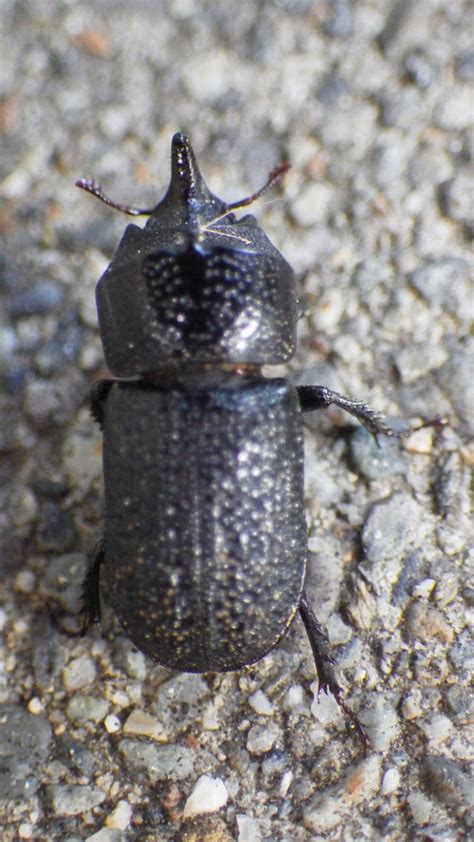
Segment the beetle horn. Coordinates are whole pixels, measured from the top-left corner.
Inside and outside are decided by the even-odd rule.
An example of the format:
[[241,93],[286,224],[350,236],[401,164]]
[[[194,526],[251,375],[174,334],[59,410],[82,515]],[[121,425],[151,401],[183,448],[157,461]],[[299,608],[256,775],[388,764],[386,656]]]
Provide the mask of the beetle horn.
[[166,199],[177,205],[183,205],[191,211],[197,210],[198,206],[215,198],[207,186],[200,172],[195,155],[188,137],[183,133],[177,133],[172,137],[171,156],[171,180]]

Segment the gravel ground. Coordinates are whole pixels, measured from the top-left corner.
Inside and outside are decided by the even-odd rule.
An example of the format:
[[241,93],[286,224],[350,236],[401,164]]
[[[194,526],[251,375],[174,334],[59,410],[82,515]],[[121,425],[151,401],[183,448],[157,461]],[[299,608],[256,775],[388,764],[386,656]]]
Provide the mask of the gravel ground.
[[[3,0],[0,86],[1,178],[0,326],[1,484],[0,818],[3,840],[145,840],[280,842],[419,839],[446,842],[468,838],[474,820],[468,689],[474,597],[468,483],[473,460],[472,363],[469,329],[472,312],[468,243],[470,218],[474,58],[467,1],[309,0],[215,2]],[[102,628],[78,637],[78,593],[88,550],[101,533],[102,489],[99,434],[88,416],[87,396],[91,383],[104,372],[92,289],[113,252],[127,220],[74,188],[75,178],[92,174],[119,200],[153,205],[168,185],[170,137],[177,129],[189,132],[211,190],[231,201],[260,186],[269,170],[284,157],[293,169],[255,210],[264,228],[295,268],[307,305],[301,324],[299,351],[289,370],[302,382],[319,382],[365,399],[389,415],[411,419],[448,414],[451,427],[412,435],[403,450],[390,443],[378,450],[366,433],[338,415],[315,414],[308,423],[306,492],[310,551],[308,592],[334,646],[340,678],[371,737],[373,751],[366,757],[330,697],[316,701],[315,671],[307,639],[298,620],[282,644],[259,663],[236,674],[177,675],[146,660],[124,637],[107,608]]]

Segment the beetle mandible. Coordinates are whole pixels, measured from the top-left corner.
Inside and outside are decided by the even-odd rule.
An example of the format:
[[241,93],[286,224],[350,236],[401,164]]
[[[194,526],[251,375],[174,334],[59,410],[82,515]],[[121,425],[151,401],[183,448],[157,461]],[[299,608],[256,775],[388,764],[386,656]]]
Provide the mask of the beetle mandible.
[[105,528],[84,580],[83,603],[86,625],[100,619],[99,578],[104,578],[109,600],[126,634],[148,657],[176,671],[197,672],[237,670],[262,658],[282,639],[298,612],[306,629],[315,660],[320,691],[331,692],[367,746],[365,731],[341,694],[325,637],[305,594],[307,542],[303,489],[303,446],[302,413],[336,405],[354,415],[372,434],[394,432],[365,403],[348,398],[319,385],[294,387],[287,379],[263,377],[261,365],[286,363],[295,353],[298,312],[294,272],[250,214],[237,219],[233,211],[254,202],[289,166],[281,163],[270,175],[263,188],[240,202],[227,204],[210,192],[201,175],[189,139],[181,132],[172,138],[170,188],[153,209],[134,208],[111,201],[94,181],[80,179],[76,184],[129,215],[148,215],[146,226],[128,225],[110,265],[99,280],[96,292],[100,331],[106,363],[114,379],[99,380],[92,389],[91,412],[103,429],[105,496]]

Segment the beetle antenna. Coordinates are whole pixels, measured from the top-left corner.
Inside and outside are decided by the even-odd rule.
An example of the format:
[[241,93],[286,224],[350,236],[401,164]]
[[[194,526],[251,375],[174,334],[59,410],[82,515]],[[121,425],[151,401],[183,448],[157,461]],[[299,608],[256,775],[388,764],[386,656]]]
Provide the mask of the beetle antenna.
[[282,161],[271,171],[264,185],[257,191],[243,199],[226,205],[226,213],[232,210],[247,206],[255,202],[259,198],[278,180],[292,167],[288,161]]
[[106,204],[122,212],[132,216],[149,215],[153,212],[153,209],[142,209],[116,202],[107,196],[102,189],[101,185],[92,179],[81,178],[77,180],[74,185],[92,194]]

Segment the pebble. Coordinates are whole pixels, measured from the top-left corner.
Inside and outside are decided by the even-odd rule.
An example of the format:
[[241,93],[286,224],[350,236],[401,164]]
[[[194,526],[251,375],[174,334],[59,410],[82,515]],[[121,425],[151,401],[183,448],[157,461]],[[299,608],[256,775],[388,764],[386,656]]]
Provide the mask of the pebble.
[[458,172],[456,176],[440,185],[439,189],[440,193],[441,205],[445,214],[454,221],[471,229],[474,223],[472,213],[472,196],[474,192],[474,176],[469,172]]
[[380,698],[376,698],[375,703],[372,703],[372,707],[365,707],[363,713],[363,723],[368,733],[370,743],[374,751],[386,753],[394,741],[399,736],[400,730],[400,722],[395,708]]
[[124,734],[138,735],[150,738],[159,741],[167,741],[167,736],[163,724],[158,720],[143,710],[135,709],[124,722],[123,729]]
[[83,580],[87,566],[87,559],[84,553],[70,553],[53,557],[46,567],[44,578],[44,585],[49,595],[53,596],[56,600],[67,613],[75,614],[79,611]]
[[265,716],[272,716],[274,708],[272,704],[268,698],[262,690],[258,690],[249,697],[249,704],[258,715]]
[[[426,259],[421,266],[412,272],[409,276],[410,283],[433,307],[457,316],[463,324],[471,319],[465,302],[469,300],[470,292],[470,278],[468,262],[463,259],[454,256]],[[452,351],[448,356],[447,365],[452,357]]]
[[118,747],[126,762],[134,771],[144,770],[153,783],[159,780],[165,781],[170,780],[182,780],[190,776],[193,772],[194,754],[189,748],[175,745],[158,746],[146,744],[140,741],[129,739],[125,739],[120,742]]
[[408,695],[403,701],[401,707],[401,711],[403,716],[406,720],[411,721],[416,719],[421,716],[423,712],[418,702],[412,697]]
[[377,503],[373,506],[364,524],[362,535],[363,546],[366,557],[373,562],[379,562],[386,559],[401,558],[411,550],[421,545],[426,534],[426,516],[422,507],[411,497],[401,494],[395,494]]
[[24,292],[18,294],[13,297],[9,308],[9,312],[13,318],[20,318],[33,315],[45,315],[53,311],[60,305],[62,298],[62,291],[60,287],[51,281],[40,281]]
[[357,472],[369,480],[374,480],[382,477],[391,476],[405,472],[407,468],[407,459],[396,440],[381,435],[377,440],[363,427],[359,427],[351,434],[350,445],[351,458]]
[[46,552],[61,553],[68,549],[75,543],[77,535],[73,520],[69,512],[64,510],[54,502],[47,501],[42,504],[40,508],[37,526],[36,537],[37,546],[41,551]]
[[124,836],[122,832],[118,830],[107,828],[103,828],[90,836],[86,837],[86,842],[125,842]]
[[325,629],[330,644],[336,646],[347,643],[349,642],[352,636],[352,628],[344,622],[338,613],[332,613],[326,622]]
[[67,691],[72,692],[83,688],[93,683],[96,676],[96,667],[94,662],[88,655],[83,655],[70,661],[68,665],[63,670],[63,682]]
[[122,725],[119,717],[114,714],[110,714],[105,717],[104,721],[104,725],[108,733],[116,733],[121,730]]
[[325,219],[328,213],[331,201],[334,195],[334,189],[328,184],[319,182],[310,183],[302,188],[297,197],[291,204],[291,212],[295,223],[303,228],[310,228],[321,224]]
[[422,723],[422,729],[431,747],[433,748],[447,740],[453,732],[453,724],[449,718],[443,714],[434,714]]
[[58,816],[72,816],[87,812],[99,805],[106,799],[106,794],[98,788],[86,785],[62,784],[51,784],[46,787],[46,792],[54,814]]
[[423,793],[418,790],[409,793],[407,797],[407,801],[414,820],[417,825],[423,825],[429,823],[433,809],[433,804]]
[[368,801],[380,788],[381,770],[381,758],[373,754],[372,756],[355,765],[349,767],[337,784],[317,793],[303,810],[303,823],[305,828],[313,832],[324,833],[329,830],[344,822],[344,817],[349,816],[351,811]]
[[237,842],[262,842],[262,835],[257,820],[244,814],[237,814],[236,818],[238,830],[238,834]]
[[400,785],[400,773],[398,769],[393,767],[387,770],[384,774],[382,781],[381,791],[384,796],[391,795],[399,789]]
[[46,718],[38,714],[33,714],[14,704],[2,704],[0,708],[0,754],[2,759],[0,771],[0,791],[4,799],[8,800],[34,796],[39,783],[38,776],[49,754],[52,735],[52,729]]
[[407,618],[407,629],[409,634],[412,639],[417,639],[427,643],[435,639],[439,640],[445,644],[451,644],[454,639],[454,631],[440,611],[423,602],[415,602],[410,607]]
[[252,754],[259,755],[264,754],[272,749],[277,742],[281,741],[282,737],[281,729],[275,722],[270,722],[266,725],[256,725],[251,728],[248,733],[246,745],[248,751]]
[[120,830],[125,830],[130,823],[132,816],[132,808],[128,801],[122,799],[117,804],[114,810],[107,817],[105,821],[107,827],[111,829]]
[[472,807],[474,803],[474,790],[472,782],[459,763],[439,755],[427,754],[422,763],[422,780],[427,791],[443,804],[453,807]]
[[196,783],[184,806],[183,817],[188,818],[207,813],[215,812],[222,808],[227,803],[228,797],[228,793],[224,783],[220,778],[213,778],[207,775],[202,775]]
[[66,715],[72,721],[82,723],[89,721],[97,723],[103,720],[107,713],[109,705],[108,701],[102,698],[98,698],[83,694],[76,694],[68,702],[66,708]]
[[19,593],[30,594],[34,592],[36,584],[36,579],[35,574],[31,571],[27,570],[23,570],[18,573],[15,579],[15,588]]

